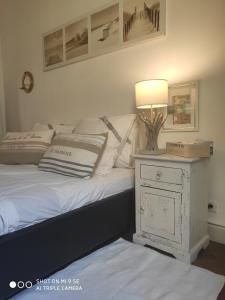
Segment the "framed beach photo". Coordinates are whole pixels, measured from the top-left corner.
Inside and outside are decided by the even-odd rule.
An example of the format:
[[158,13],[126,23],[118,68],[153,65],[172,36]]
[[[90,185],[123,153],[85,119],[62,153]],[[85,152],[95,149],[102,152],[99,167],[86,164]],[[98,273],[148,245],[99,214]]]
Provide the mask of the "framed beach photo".
[[91,49],[93,53],[101,51],[101,52],[105,52],[107,49],[114,48],[119,46],[120,39],[119,26],[119,3],[117,3],[99,11],[91,15]]
[[199,131],[198,116],[198,82],[188,82],[186,83],[177,84],[169,86],[169,105],[167,109],[167,119],[164,125],[163,131]]
[[88,19],[87,17],[80,20],[66,26],[65,27],[65,59],[68,60],[72,59],[88,54]]
[[63,30],[62,28],[58,30],[48,34],[44,36],[43,44],[44,50],[44,66],[47,67],[53,66],[63,62]]
[[148,39],[158,35],[165,34],[165,1],[159,0],[123,0],[123,42],[126,43],[139,40]]

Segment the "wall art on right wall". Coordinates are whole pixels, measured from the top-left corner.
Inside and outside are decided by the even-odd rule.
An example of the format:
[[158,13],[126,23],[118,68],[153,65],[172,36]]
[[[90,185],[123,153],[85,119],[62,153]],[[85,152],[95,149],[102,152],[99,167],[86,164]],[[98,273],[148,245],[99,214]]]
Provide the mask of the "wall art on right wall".
[[188,82],[186,83],[177,84],[169,86],[169,105],[167,109],[167,114],[168,114],[166,122],[165,122],[163,130],[166,131],[199,131],[198,116],[198,82]]

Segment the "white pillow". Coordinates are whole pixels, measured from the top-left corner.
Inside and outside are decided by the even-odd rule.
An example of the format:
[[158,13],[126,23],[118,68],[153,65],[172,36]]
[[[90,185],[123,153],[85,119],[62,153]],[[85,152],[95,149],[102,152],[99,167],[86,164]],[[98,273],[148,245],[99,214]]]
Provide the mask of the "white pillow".
[[60,134],[56,135],[52,142],[52,144],[48,150],[44,155],[40,161],[39,166],[40,170],[64,175],[69,176],[81,178],[91,178],[102,156],[107,141],[108,133],[102,134]]
[[53,129],[54,130],[56,134],[65,133],[72,133],[75,128],[75,125],[56,124],[47,124],[35,123],[32,130],[35,131],[45,131],[51,129]]
[[112,169],[114,165],[114,161],[115,161],[117,155],[117,151],[115,148],[108,146],[107,149],[105,149],[97,167],[95,171],[95,174],[98,175],[105,175],[110,174]]
[[[136,114],[130,114],[126,115],[106,118],[116,131],[116,133],[111,130],[107,126],[101,118],[86,118],[81,120],[77,125],[74,132],[79,133],[90,133],[94,134],[95,133],[108,132],[108,140],[104,156],[100,162],[99,167],[100,167],[104,164],[105,167],[108,163],[108,168],[109,170],[109,162],[113,161],[112,168],[113,166],[120,167],[124,167],[128,168],[132,166],[132,161],[131,157],[134,151],[136,136],[135,124],[136,124]],[[106,155],[109,150],[110,153]],[[108,162],[106,161],[106,156],[107,158]],[[117,153],[115,156],[115,152]]]
[[133,168],[134,166],[134,160],[133,156],[135,153],[137,149],[138,135],[138,122],[136,118],[133,123],[133,124],[128,132],[127,136],[129,143],[124,139],[124,145],[121,149],[118,154],[119,154],[115,162],[115,167],[122,168]]

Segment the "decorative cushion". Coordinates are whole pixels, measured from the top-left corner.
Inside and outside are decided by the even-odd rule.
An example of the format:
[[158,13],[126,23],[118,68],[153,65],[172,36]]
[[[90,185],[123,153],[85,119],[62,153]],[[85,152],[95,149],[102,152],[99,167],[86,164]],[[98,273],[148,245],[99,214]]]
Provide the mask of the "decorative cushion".
[[52,129],[47,131],[33,132],[34,131],[28,132],[11,132],[7,133],[5,137],[0,141],[0,163],[5,164],[38,164],[40,160],[43,155],[48,149],[51,143],[54,132]]
[[[108,132],[108,140],[106,149],[105,154],[111,148],[110,152],[113,156],[113,162],[112,166],[130,168],[128,167],[132,167],[132,154],[134,153],[135,149],[137,133],[136,118],[135,114],[124,115],[115,117],[87,118],[81,120],[77,125],[74,132],[84,134],[93,133]],[[102,164],[106,165],[108,161],[105,161],[103,157],[100,163],[99,168]],[[113,154],[112,147],[117,152],[117,155]]]
[[63,133],[72,133],[75,128],[75,125],[56,124],[46,124],[36,123],[33,127],[32,131],[45,131],[51,129],[53,129],[54,130],[56,134]]
[[108,134],[107,133],[103,134],[60,134],[56,135],[52,142],[51,146],[40,161],[39,166],[40,170],[45,171],[52,172],[68,176],[76,177],[81,178],[88,178],[92,177],[100,159],[103,153],[105,146],[107,142]]

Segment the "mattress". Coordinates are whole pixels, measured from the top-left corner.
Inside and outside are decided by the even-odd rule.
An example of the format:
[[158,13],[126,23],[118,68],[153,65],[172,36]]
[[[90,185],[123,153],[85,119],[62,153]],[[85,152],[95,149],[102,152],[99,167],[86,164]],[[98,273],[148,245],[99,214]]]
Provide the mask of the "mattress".
[[113,169],[111,173],[105,176],[100,176],[96,175],[89,179],[80,179],[68,177],[57,174],[40,171],[36,166],[30,165],[20,165],[14,166],[0,165],[0,235],[6,234],[32,225],[83,206],[129,189],[134,187],[134,170],[117,168]]
[[[56,299],[79,300],[105,300],[109,299],[122,300],[215,300],[224,284],[224,277],[194,266],[188,265],[149,249],[121,239],[73,263],[63,270],[42,281],[38,280],[36,285],[22,292],[13,298],[13,300],[37,300],[41,299],[46,300]],[[32,285],[28,284],[29,288]]]

